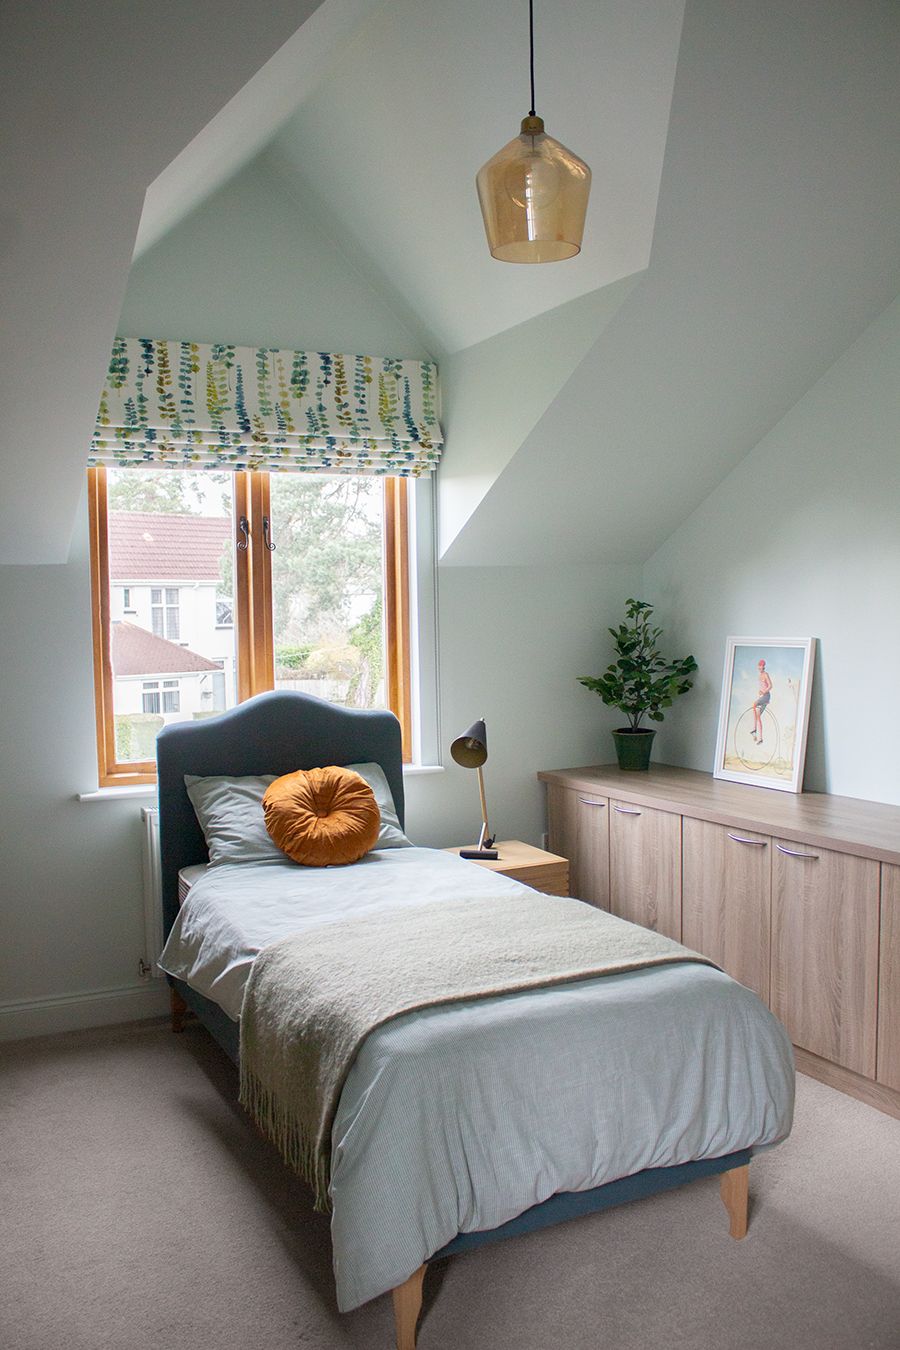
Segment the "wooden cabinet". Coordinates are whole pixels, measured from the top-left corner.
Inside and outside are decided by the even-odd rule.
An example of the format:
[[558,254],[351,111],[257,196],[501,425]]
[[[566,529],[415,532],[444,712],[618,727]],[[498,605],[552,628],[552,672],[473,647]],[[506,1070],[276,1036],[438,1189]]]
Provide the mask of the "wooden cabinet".
[[550,850],[569,859],[569,894],[604,909],[609,909],[609,803],[604,796],[552,784],[548,788],[548,842]]
[[610,876],[609,908],[611,912],[677,940],[681,939],[681,819],[677,815],[615,799],[609,799]]
[[771,1007],[790,1032],[794,1044],[867,1077],[875,1077],[879,923],[879,870],[877,862],[820,848],[808,849],[786,840],[775,839],[772,860],[772,964]]
[[769,998],[771,875],[771,843],[767,836],[749,831],[730,830],[727,826],[687,817],[683,818],[682,941],[687,946],[711,958],[735,979],[753,989],[765,1003]]
[[816,793],[789,794],[718,780],[706,773],[655,764],[645,773],[622,771],[615,764],[540,772],[547,787],[552,848],[571,860],[572,893],[675,938],[706,955],[759,995],[786,1026],[796,1047],[799,1068],[900,1118],[900,807]]
[[877,1079],[881,1083],[900,1092],[900,866],[883,864],[882,873],[878,1051],[877,1056]]

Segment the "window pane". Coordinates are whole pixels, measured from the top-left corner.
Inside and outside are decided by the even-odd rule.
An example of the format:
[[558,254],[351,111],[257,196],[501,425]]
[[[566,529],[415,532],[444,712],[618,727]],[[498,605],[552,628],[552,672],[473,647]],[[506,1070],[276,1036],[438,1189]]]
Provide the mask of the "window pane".
[[347,706],[385,707],[383,612],[383,485],[379,479],[287,474],[271,476],[272,539],[276,546],[271,556],[274,620],[275,688],[297,689]]
[[[219,607],[233,605],[232,475],[170,470],[110,469],[107,474],[110,584],[110,605],[116,759],[122,763],[155,759],[155,737],[164,724],[206,718],[235,704],[234,630],[218,625]],[[130,613],[123,613],[126,589]]]

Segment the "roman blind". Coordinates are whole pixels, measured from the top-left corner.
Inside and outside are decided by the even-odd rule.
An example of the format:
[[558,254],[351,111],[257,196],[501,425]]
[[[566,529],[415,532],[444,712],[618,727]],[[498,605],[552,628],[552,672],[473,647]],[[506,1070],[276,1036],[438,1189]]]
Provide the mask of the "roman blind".
[[443,439],[438,419],[437,369],[434,363],[383,357],[297,351],[155,339],[115,339],[88,461],[91,466],[284,471],[418,476],[436,469]]

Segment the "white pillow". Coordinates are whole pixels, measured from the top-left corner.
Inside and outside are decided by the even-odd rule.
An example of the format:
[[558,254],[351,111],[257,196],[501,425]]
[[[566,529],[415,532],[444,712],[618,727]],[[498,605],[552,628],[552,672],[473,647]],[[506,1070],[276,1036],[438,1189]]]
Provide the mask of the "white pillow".
[[184,779],[187,791],[206,840],[211,865],[265,862],[275,860],[284,861],[285,856],[266,831],[261,799],[275,775],[236,777],[201,777],[185,775]]
[[[242,777],[211,777],[184,776],[186,788],[206,840],[211,865],[284,861],[286,856],[270,837],[266,829],[262,805],[263,795],[276,774]],[[388,782],[381,766],[376,763],[346,765],[362,776],[372,789],[381,814],[381,827],[374,849],[412,847],[411,843],[401,829]]]
[[345,766],[360,775],[372,789],[381,814],[381,828],[373,849],[381,849],[413,846],[401,828],[389,784],[383,770],[379,764],[373,763],[351,764]]

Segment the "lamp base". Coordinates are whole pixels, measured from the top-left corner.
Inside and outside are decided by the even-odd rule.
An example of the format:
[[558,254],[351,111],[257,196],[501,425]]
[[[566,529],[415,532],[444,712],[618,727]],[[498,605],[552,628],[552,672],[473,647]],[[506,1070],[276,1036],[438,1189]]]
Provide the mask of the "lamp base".
[[496,860],[500,857],[497,849],[489,848],[471,848],[469,849],[459,849],[459,856],[464,859],[487,860]]

